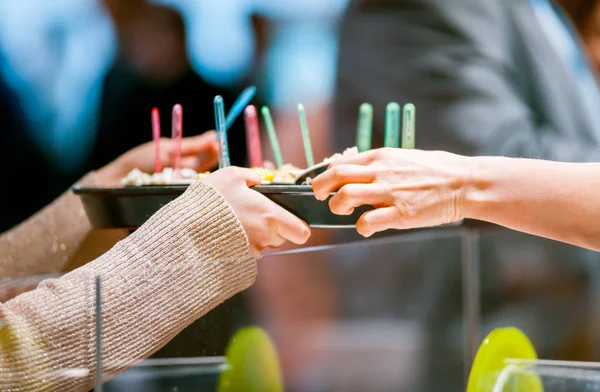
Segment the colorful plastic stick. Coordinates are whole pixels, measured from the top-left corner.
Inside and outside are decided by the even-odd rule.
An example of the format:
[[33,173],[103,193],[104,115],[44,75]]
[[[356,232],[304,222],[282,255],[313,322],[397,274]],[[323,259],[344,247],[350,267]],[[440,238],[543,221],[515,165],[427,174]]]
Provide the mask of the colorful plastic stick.
[[386,110],[386,121],[384,141],[384,147],[391,147],[395,148],[399,147],[400,139],[400,107],[396,102],[392,102],[387,105]]
[[173,166],[173,171],[174,179],[180,179],[181,161],[181,150],[182,128],[182,107],[180,104],[176,104],[173,108],[172,113],[172,132],[173,148],[172,152]]
[[276,163],[277,168],[281,168],[284,164],[277,137],[270,111],[267,106],[263,106],[261,110],[264,119],[268,134],[271,146],[274,156]]
[[314,166],[314,161],[312,149],[309,132],[305,111],[303,104],[298,104],[298,111],[300,122],[304,147],[307,163],[307,167],[311,167]]
[[368,103],[364,103],[360,106],[359,113],[359,117],[357,129],[356,145],[360,153],[371,149],[372,137],[373,106]]
[[255,168],[262,167],[262,154],[257,113],[255,106],[250,105],[245,108],[245,122],[246,134],[247,148],[249,156],[250,166]]
[[416,114],[416,109],[414,105],[410,103],[403,106],[402,137],[402,148],[413,149],[415,148],[415,142]]
[[155,149],[155,173],[162,173],[162,162],[160,152],[160,146],[161,130],[159,113],[158,108],[154,107],[151,112],[151,121],[152,127],[153,141]]
[[250,86],[243,91],[234,102],[226,118],[226,130],[229,130],[237,118],[242,112],[246,106],[250,103],[256,92],[256,87]]
[[218,146],[219,162],[219,168],[229,167],[230,163],[228,147],[228,141],[226,128],[225,115],[224,102],[222,96],[216,96],[214,100],[215,120],[216,129],[217,135]]

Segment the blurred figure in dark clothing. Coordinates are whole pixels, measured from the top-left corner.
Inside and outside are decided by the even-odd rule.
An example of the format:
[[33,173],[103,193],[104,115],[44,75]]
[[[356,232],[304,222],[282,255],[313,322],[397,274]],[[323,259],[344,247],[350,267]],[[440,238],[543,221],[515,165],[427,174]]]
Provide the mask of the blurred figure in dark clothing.
[[[403,104],[411,101],[416,106],[417,148],[440,149],[468,155],[502,155],[570,161],[600,161],[600,94],[591,62],[586,57],[581,38],[564,13],[553,0],[353,0],[342,24],[334,120],[335,124],[334,143],[337,150],[354,143],[359,105],[368,101],[374,108],[373,148],[382,146],[386,104],[393,101]],[[501,231],[481,239],[481,336],[467,336],[478,341],[492,328],[501,325],[517,325],[536,338],[534,342],[541,355],[550,359],[597,360],[597,319],[598,254]],[[426,319],[432,354],[422,390],[459,390],[462,376],[457,342],[448,337],[453,327],[461,330],[466,326],[441,316],[447,308],[447,298],[460,298],[457,282],[464,278],[457,269],[445,275],[436,307]],[[448,260],[450,251],[433,243],[419,247],[420,258],[429,262]],[[573,349],[573,342],[581,338],[581,329],[574,324],[589,326],[586,350]],[[577,321],[569,326],[558,324],[568,316]],[[462,353],[468,370],[473,352]],[[557,285],[570,288],[558,295]]]
[[[185,27],[181,16],[171,8],[149,4],[143,0],[102,0],[106,9],[110,12],[118,37],[119,52],[116,61],[104,80],[100,112],[99,130],[89,130],[95,134],[93,148],[85,163],[66,171],[58,170],[51,157],[41,150],[39,141],[34,140],[34,132],[30,132],[17,95],[0,77],[0,117],[2,128],[0,135],[0,163],[15,170],[6,170],[3,182],[11,187],[1,193],[0,202],[13,206],[0,216],[0,230],[5,231],[19,223],[50,202],[87,172],[102,166],[134,147],[152,139],[150,116],[152,107],[158,107],[160,111],[163,137],[171,137],[171,108],[178,103],[183,105],[184,136],[196,135],[214,128],[213,99],[215,95],[223,95],[227,109],[241,90],[237,88],[233,95],[206,83],[190,67],[185,45]],[[232,165],[245,165],[245,137],[243,133],[243,119],[239,118],[229,132]],[[27,195],[28,201],[24,202],[23,195]]]
[[0,77],[0,166],[4,170],[2,190],[0,194],[0,204],[7,206],[0,219],[0,232],[4,232],[13,226],[29,217],[32,213],[39,210],[54,198],[50,195],[39,191],[52,188],[51,174],[41,154],[25,129],[25,120],[17,98]]
[[585,60],[580,38],[562,10],[551,0],[457,0],[441,2],[434,0],[356,0],[351,7],[342,26],[335,117],[338,146],[344,146],[353,139],[359,104],[370,101],[376,110],[375,121],[376,140],[381,142],[385,106],[389,101],[414,102],[418,112],[418,147],[428,149],[443,149],[465,154],[483,154],[537,157],[567,161],[600,161],[600,95],[590,63]]
[[[152,107],[158,107],[160,112],[162,135],[169,138],[171,134],[171,112],[173,105],[180,103],[183,108],[183,136],[192,136],[214,128],[214,117],[213,100],[216,95],[222,95],[228,109],[236,96],[208,84],[191,69],[186,50],[185,26],[180,14],[171,8],[149,4],[141,0],[128,1],[104,0],[114,20],[119,40],[119,54],[116,62],[105,79],[98,136],[88,169],[99,167],[111,161],[126,150],[152,139],[150,116]],[[229,132],[231,164],[244,166],[246,153],[243,120],[240,116]]]

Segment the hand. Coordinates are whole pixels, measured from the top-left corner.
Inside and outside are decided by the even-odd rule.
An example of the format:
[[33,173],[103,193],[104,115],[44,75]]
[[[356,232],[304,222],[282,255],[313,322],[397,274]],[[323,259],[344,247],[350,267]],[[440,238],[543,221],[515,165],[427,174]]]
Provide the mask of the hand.
[[254,170],[231,167],[216,171],[204,180],[222,193],[234,210],[240,221],[248,237],[252,256],[258,256],[263,249],[269,247],[279,247],[287,241],[297,244],[304,244],[309,238],[311,233],[307,224],[292,214],[276,204],[258,192],[248,188],[262,183],[260,177]]
[[[96,176],[100,185],[105,187],[120,185],[120,180],[124,177],[132,170],[136,168],[147,173],[153,173],[155,168],[155,159],[154,146],[153,142],[148,142],[130,150],[96,172]],[[198,172],[203,172],[214,168],[218,163],[218,148],[216,140],[216,134],[213,130],[200,135],[181,139],[181,167],[194,169]],[[160,138],[160,154],[163,167],[170,167],[172,163],[172,140],[167,138]]]
[[312,184],[315,195],[319,200],[326,200],[330,192],[339,190],[328,202],[332,212],[339,215],[350,215],[356,207],[363,205],[372,205],[376,209],[362,214],[357,223],[357,231],[367,238],[375,233],[389,229],[404,229],[435,226],[461,220],[464,215],[463,210],[467,162],[465,157],[443,152],[384,148],[341,158],[333,162],[328,170],[313,180]]

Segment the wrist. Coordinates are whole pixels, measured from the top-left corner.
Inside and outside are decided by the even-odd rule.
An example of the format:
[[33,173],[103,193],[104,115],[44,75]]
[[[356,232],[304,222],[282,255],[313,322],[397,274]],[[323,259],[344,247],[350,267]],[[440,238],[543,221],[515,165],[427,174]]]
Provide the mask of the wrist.
[[465,166],[467,170],[463,183],[463,218],[481,220],[485,217],[483,212],[489,205],[493,201],[493,197],[492,193],[494,181],[491,169],[490,160],[495,158],[481,157],[466,157]]

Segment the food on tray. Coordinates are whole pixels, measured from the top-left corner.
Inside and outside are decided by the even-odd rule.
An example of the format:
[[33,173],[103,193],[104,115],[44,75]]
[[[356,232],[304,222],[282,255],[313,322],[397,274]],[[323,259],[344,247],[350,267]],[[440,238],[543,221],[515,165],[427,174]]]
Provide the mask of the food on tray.
[[293,184],[296,178],[298,177],[298,173],[302,171],[301,169],[290,164],[284,164],[281,168],[277,169],[275,173],[275,177],[273,181],[274,184]]
[[261,177],[262,183],[271,183],[275,177],[275,172],[272,170],[264,168],[252,168],[252,170],[256,171],[259,175]]
[[[183,185],[190,184],[196,180],[202,179],[208,176],[211,172],[198,173],[192,169],[184,168],[180,170],[180,175],[178,179],[174,179],[174,169],[165,167],[161,173],[148,174],[136,169],[132,170],[126,177],[121,180],[123,186],[168,185]],[[305,171],[291,164],[286,164],[278,169],[273,169],[269,163],[265,161],[265,167],[257,168],[252,168],[261,176],[262,184],[270,184],[293,185],[296,179]],[[330,157],[324,159],[322,163],[329,163],[343,156],[359,153],[357,147],[347,148],[343,153],[337,153]],[[310,177],[305,183],[310,185]]]
[[348,148],[342,153],[337,153],[328,158],[326,158],[322,161],[325,163],[329,163],[344,156],[358,154],[358,149],[355,145],[355,147]]
[[180,170],[180,174],[178,179],[174,179],[174,170],[171,168],[164,168],[161,173],[155,173],[151,175],[143,172],[138,169],[132,170],[126,177],[121,180],[122,185],[127,186],[159,185],[181,185],[190,184],[198,178],[199,174],[192,169],[184,168]]

